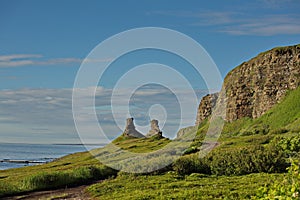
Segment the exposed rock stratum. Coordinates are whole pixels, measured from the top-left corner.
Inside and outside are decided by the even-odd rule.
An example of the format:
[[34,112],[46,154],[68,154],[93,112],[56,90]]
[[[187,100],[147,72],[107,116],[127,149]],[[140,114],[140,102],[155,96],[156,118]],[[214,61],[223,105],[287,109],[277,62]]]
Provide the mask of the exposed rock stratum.
[[[271,108],[283,98],[288,90],[293,90],[300,86],[300,45],[295,45],[293,46],[275,48],[263,53],[262,53],[248,61],[243,63],[228,73],[224,80],[222,89],[224,93],[220,98],[226,98],[226,121],[233,121],[245,117],[254,118],[258,118]],[[202,121],[210,116],[218,98],[218,94],[210,94],[202,98],[197,113],[196,125],[199,125]]]

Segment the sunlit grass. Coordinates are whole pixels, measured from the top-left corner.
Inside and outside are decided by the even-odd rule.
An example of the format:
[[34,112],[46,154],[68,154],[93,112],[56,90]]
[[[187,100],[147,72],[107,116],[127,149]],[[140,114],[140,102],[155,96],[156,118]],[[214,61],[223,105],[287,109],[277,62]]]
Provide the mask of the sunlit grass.
[[199,174],[193,174],[182,177],[170,172],[163,175],[143,176],[125,175],[121,175],[114,179],[104,181],[101,183],[89,187],[88,191],[95,197],[99,199],[168,199],[243,199],[248,199],[255,194],[260,187],[277,179],[282,178],[282,174],[264,174],[264,173],[241,176],[234,176],[230,177],[222,176],[210,176]]

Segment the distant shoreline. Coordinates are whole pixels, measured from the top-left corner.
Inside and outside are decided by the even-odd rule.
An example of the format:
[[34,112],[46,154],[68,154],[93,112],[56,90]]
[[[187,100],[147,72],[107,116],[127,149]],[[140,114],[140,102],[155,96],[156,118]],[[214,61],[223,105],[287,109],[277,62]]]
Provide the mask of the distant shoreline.
[[32,145],[75,145],[90,146],[103,146],[108,145],[103,143],[97,143],[95,144],[91,143],[87,144],[75,143],[48,143],[50,144],[46,143],[20,143],[4,142],[0,142],[0,144],[17,144]]
[[36,164],[42,164],[50,162],[51,161],[45,161],[29,160],[19,160],[11,159],[13,160],[9,159],[2,159],[4,160],[0,160],[1,163],[5,163],[3,162],[10,163],[22,163],[27,164],[31,163]]
[[102,143],[98,144],[83,144],[77,143],[79,144],[49,144],[52,145],[79,145],[86,146],[84,145],[91,146],[104,146],[108,144],[100,144]]
[[66,143],[46,144],[39,144],[17,143],[10,143],[0,142],[0,171],[13,168],[21,168],[26,166],[30,166],[44,164],[55,160],[63,157],[69,155],[79,152],[87,152],[93,149],[101,148],[106,145],[99,143],[97,144],[93,143],[87,144],[75,143],[71,144]]

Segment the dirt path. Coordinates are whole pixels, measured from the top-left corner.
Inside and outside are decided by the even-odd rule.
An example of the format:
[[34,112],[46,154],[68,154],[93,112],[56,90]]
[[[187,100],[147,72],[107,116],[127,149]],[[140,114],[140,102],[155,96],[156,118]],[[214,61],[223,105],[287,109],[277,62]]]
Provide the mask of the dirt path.
[[89,196],[89,194],[84,190],[90,185],[84,185],[82,186],[74,187],[70,188],[53,190],[52,190],[33,192],[26,194],[15,196],[3,198],[3,199],[8,200],[90,200],[94,199]]

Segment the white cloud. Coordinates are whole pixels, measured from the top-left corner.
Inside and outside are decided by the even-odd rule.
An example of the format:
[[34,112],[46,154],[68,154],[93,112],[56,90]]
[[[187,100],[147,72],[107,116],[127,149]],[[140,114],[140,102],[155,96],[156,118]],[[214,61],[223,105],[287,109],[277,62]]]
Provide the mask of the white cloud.
[[[227,13],[227,12],[223,14],[227,17],[226,18],[220,17],[213,17],[217,15],[208,16],[202,15],[200,22],[193,25],[205,26],[203,25],[219,25],[215,29],[220,32],[224,32],[233,35],[258,35],[262,36],[281,35],[285,35],[300,34],[300,20],[299,22],[300,15],[291,15],[283,14],[265,15],[267,14],[257,16],[240,13]],[[222,12],[218,15],[222,16]],[[203,23],[204,20],[207,24]]]
[[231,24],[225,27],[224,26],[222,30],[219,31],[234,35],[254,35],[269,36],[273,35],[294,34],[300,34],[300,23],[299,19],[300,15],[294,15],[278,14],[276,15],[266,15],[258,17],[248,18],[241,18],[240,21]]
[[11,55],[0,55],[0,68],[4,68],[15,67],[34,65],[35,66],[52,65],[63,64],[65,65],[70,64],[79,63],[79,64],[84,61],[87,62],[108,62],[112,60],[111,58],[95,59],[91,59],[71,58],[57,58],[45,59],[42,55],[36,54],[13,54]]
[[0,56],[0,62],[8,61],[18,59],[34,58],[38,58],[42,57],[41,55],[37,54],[13,54],[11,55],[4,55]]
[[[198,26],[211,28],[213,31],[226,33],[232,35],[257,35],[261,36],[282,35],[287,35],[300,34],[300,20],[299,22],[300,14],[298,13],[284,13],[272,14],[272,15],[263,13],[240,11],[236,11],[218,11],[204,10],[196,12],[194,11],[159,11],[151,12],[151,14],[170,16],[177,17],[190,18],[191,23],[190,21],[189,25],[194,26]],[[278,1],[272,0],[264,0],[265,5],[280,5],[283,3]]]
[[[19,89],[17,90],[0,90],[0,119],[1,129],[0,136],[2,141],[27,142],[35,142],[46,141],[50,143],[62,138],[62,142],[67,143],[78,139],[73,119],[72,108],[72,89]],[[79,98],[83,99],[87,98],[89,91],[97,90],[95,99],[97,116],[101,126],[109,138],[113,138],[117,137],[125,126],[125,121],[126,115],[128,109],[127,100],[123,98],[127,92],[125,88],[118,96],[119,101],[114,105],[117,111],[115,116],[119,119],[114,119],[111,112],[111,94],[112,90],[99,87],[75,89],[81,92]],[[173,97],[167,94],[164,90],[157,89],[147,89],[145,92],[139,91],[135,93],[133,104],[130,108],[136,123],[142,125],[149,125],[149,116],[148,109],[154,104],[161,104],[167,111],[169,126],[176,126],[178,122],[177,104]],[[93,104],[88,107],[83,107],[85,112],[78,118],[85,123],[86,135],[92,143],[97,137],[101,143],[101,137],[96,135],[91,125],[93,108]],[[194,124],[196,112],[195,110],[188,119],[183,119],[187,126]],[[120,120],[124,123],[121,128],[121,130],[114,125],[115,120]],[[197,91],[201,97],[208,92],[205,90]],[[184,94],[187,94],[187,91],[180,91]],[[169,127],[168,131],[173,129]]]

